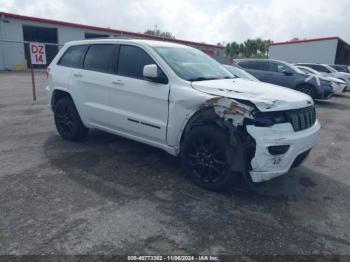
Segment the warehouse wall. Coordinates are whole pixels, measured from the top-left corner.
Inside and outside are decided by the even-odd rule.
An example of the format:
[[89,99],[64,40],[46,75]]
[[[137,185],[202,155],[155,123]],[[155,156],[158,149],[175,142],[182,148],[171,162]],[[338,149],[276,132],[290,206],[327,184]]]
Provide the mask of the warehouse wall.
[[294,43],[287,44],[281,45],[274,45],[270,46],[269,53],[269,59],[276,59],[286,61],[292,63],[300,62],[309,63],[317,63],[334,64],[335,60],[338,40],[326,40],[314,42]]
[[58,42],[60,45],[64,45],[67,42],[77,40],[81,40],[85,39],[85,31],[81,29],[77,28],[63,27],[59,26],[61,27],[58,27]]
[[[0,45],[1,49],[0,51],[1,55],[0,70],[9,70],[24,69],[26,62],[25,64],[24,48],[23,44],[17,43],[13,43],[5,42],[1,41]],[[5,19],[0,21],[1,25],[0,29],[1,31],[0,35],[0,39],[11,40],[23,42],[23,36],[22,25],[19,21],[11,19]]]
[[[117,34],[109,32],[100,31],[81,28],[77,28],[33,21],[26,21],[15,19],[4,17],[6,18],[0,18],[0,40],[2,39],[23,42],[23,25],[50,28],[57,28],[58,48],[59,49],[67,42],[77,40],[81,40],[85,39],[85,33],[104,34],[114,37],[118,36]],[[8,43],[0,41],[0,70],[20,70],[26,68],[26,63],[24,47],[24,43]],[[201,50],[202,50],[221,62],[227,63],[226,58],[227,59],[222,48],[217,48],[208,46],[190,45]],[[137,38],[133,34],[130,38]],[[2,21],[6,19],[6,23]],[[125,36],[128,37],[127,33]],[[139,38],[144,38],[140,36]]]

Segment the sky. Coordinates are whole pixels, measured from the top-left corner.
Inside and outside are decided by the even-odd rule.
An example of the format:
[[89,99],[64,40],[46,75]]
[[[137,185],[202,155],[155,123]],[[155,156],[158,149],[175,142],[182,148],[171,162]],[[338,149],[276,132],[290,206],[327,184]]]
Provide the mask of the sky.
[[210,43],[225,43],[233,41],[242,42],[249,38],[257,38],[270,39],[276,42],[290,40],[295,37],[300,39],[333,36],[338,36],[350,43],[350,0],[230,0],[137,0],[7,0],[0,0],[0,11],[65,21],[136,32],[143,32],[148,29],[154,29],[155,25],[162,31],[169,31],[178,39]]

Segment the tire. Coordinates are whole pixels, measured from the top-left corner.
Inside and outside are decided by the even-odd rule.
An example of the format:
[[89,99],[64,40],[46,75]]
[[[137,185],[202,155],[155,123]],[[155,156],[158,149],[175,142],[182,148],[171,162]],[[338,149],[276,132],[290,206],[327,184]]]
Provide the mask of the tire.
[[298,91],[308,95],[313,99],[315,99],[315,92],[313,88],[311,86],[307,85],[302,85],[300,86],[299,86],[295,89]]
[[183,167],[193,182],[197,185],[208,190],[215,191],[225,191],[234,185],[235,181],[239,180],[241,174],[239,170],[246,170],[246,165],[243,147],[239,139],[237,139],[237,146],[234,147],[230,145],[230,138],[225,132],[218,128],[213,126],[204,126],[194,128],[185,138],[182,145],[181,154],[181,159]]
[[57,101],[54,107],[54,117],[56,128],[61,137],[66,140],[73,141],[77,141],[81,140],[87,136],[89,129],[85,127],[81,120],[81,119],[72,99],[68,96]]

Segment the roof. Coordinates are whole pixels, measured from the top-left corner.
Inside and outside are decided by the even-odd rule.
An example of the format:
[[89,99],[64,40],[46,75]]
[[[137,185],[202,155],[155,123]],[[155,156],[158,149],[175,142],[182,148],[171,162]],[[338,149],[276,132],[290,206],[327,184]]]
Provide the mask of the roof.
[[283,42],[279,42],[271,43],[270,46],[284,45],[295,44],[303,43],[314,42],[324,41],[337,40],[344,42],[346,45],[350,45],[348,43],[343,40],[339,37],[325,37],[321,38],[307,39],[302,40],[288,41]]
[[[129,43],[131,42],[145,44],[152,47],[182,47],[184,46],[177,43],[174,43],[170,42],[153,40],[135,39],[130,39],[110,38],[98,38],[96,39],[91,39],[79,40],[71,41],[67,43],[69,46],[76,45],[88,44],[103,43]],[[193,47],[187,46],[184,47],[188,48],[192,48]]]
[[176,43],[202,46],[205,47],[210,47],[224,49],[224,47],[222,46],[215,45],[184,40],[166,38],[139,33],[132,32],[115,29],[99,27],[81,24],[61,21],[41,18],[21,15],[10,13],[0,12],[0,16],[14,19],[30,21],[35,22],[44,23],[62,26],[72,27],[85,29],[113,33],[123,35],[139,37],[156,40],[161,41],[175,42]]
[[238,62],[251,61],[257,61],[270,62],[274,62],[287,63],[284,61],[275,59],[263,58],[245,58],[241,59],[236,59],[234,60]]

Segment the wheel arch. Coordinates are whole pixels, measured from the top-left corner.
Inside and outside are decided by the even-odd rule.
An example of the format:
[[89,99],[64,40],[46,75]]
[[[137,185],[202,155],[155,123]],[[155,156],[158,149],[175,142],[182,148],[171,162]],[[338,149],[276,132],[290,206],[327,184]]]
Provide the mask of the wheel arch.
[[295,90],[299,91],[298,90],[299,88],[304,87],[308,87],[314,92],[314,96],[316,96],[312,98],[316,98],[319,95],[320,91],[319,92],[320,88],[320,87],[318,88],[314,85],[310,83],[306,82],[301,82],[297,84],[295,88]]
[[224,120],[218,116],[215,112],[214,107],[208,107],[206,108],[202,108],[196,111],[193,111],[188,117],[186,122],[185,122],[180,135],[179,144],[179,148],[181,152],[181,147],[183,143],[185,136],[187,136],[191,129],[197,126],[210,125],[214,125],[219,126],[219,122]]
[[75,102],[71,93],[68,89],[61,88],[57,88],[52,91],[52,93],[50,102],[52,109],[53,110],[54,110],[56,102],[65,97],[68,97],[72,99],[75,105]]

